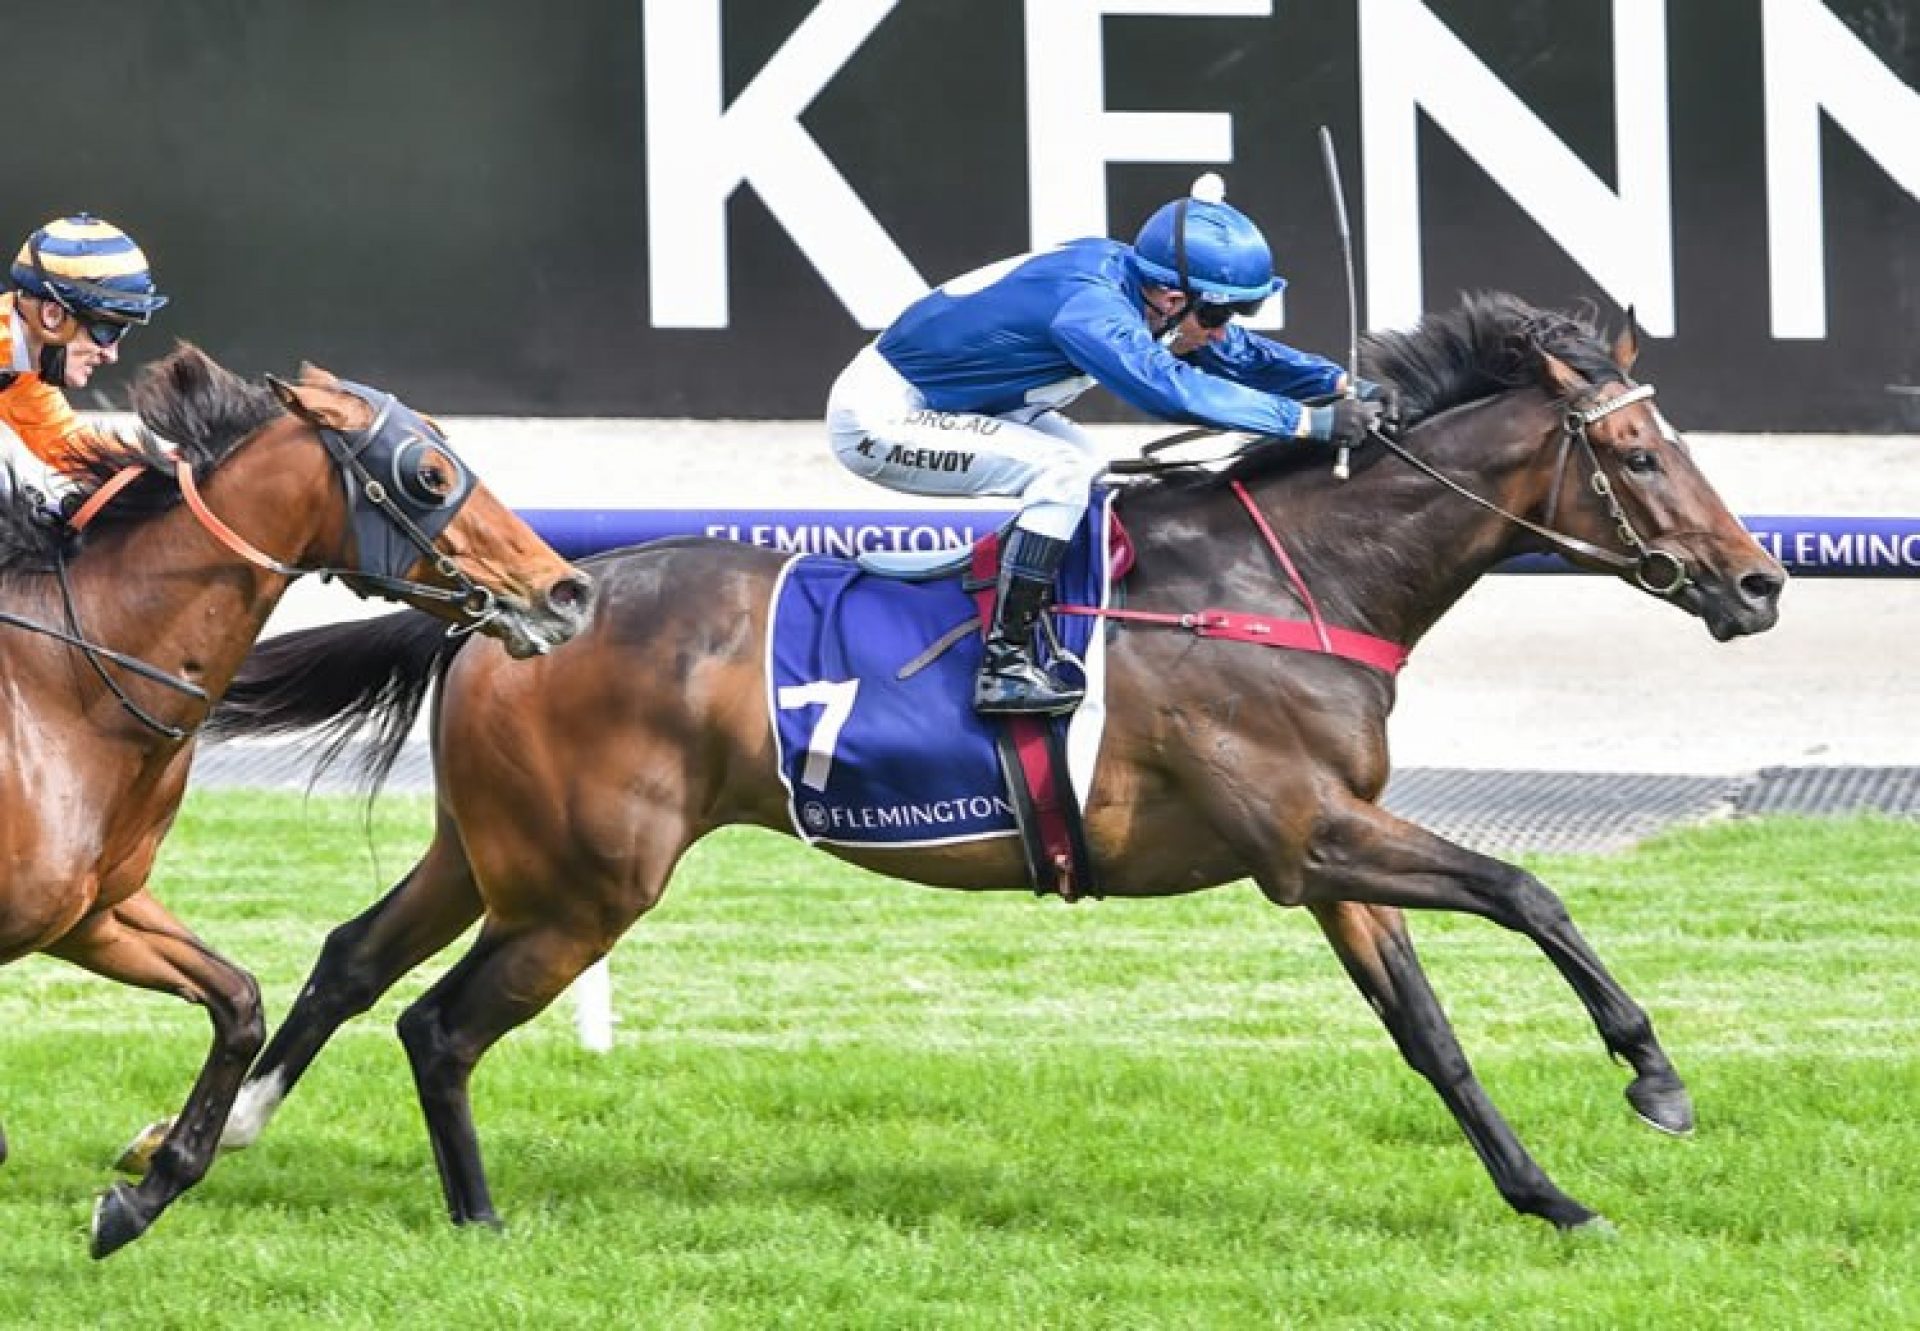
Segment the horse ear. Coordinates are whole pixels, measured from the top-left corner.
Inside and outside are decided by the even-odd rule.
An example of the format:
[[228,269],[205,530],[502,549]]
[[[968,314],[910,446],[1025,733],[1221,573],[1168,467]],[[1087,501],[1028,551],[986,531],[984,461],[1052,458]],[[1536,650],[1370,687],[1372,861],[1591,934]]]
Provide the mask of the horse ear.
[[1634,308],[1629,306],[1626,312],[1626,322],[1613,344],[1611,350],[1611,359],[1623,374],[1629,374],[1640,352],[1640,345]]
[[338,388],[339,379],[331,372],[310,362],[302,361],[299,373],[299,379],[302,384],[328,388]]
[[1542,352],[1542,366],[1544,385],[1558,398],[1572,398],[1584,391],[1591,385],[1571,367],[1550,353]]
[[268,384],[286,410],[312,425],[337,430],[346,430],[355,428],[329,398],[328,390],[324,387],[303,383],[293,385],[270,374],[265,377]]

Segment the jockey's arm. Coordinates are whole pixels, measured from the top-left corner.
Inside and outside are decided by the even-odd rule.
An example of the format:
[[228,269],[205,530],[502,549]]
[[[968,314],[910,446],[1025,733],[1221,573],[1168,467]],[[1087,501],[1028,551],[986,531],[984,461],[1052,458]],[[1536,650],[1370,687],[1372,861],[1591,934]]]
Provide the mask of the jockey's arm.
[[0,419],[15,432],[30,451],[57,472],[65,472],[88,453],[101,437],[81,422],[60,390],[34,377],[23,377],[0,394]]
[[1177,358],[1151,336],[1141,318],[1118,293],[1090,290],[1067,302],[1051,324],[1056,343],[1071,362],[1136,409],[1162,420],[1290,438],[1305,432],[1306,414],[1295,400],[1207,372]]
[[1345,390],[1347,376],[1342,367],[1321,356],[1298,350],[1248,330],[1236,324],[1228,325],[1220,341],[1208,344],[1192,355],[1192,364],[1210,374],[1291,399],[1329,396]]

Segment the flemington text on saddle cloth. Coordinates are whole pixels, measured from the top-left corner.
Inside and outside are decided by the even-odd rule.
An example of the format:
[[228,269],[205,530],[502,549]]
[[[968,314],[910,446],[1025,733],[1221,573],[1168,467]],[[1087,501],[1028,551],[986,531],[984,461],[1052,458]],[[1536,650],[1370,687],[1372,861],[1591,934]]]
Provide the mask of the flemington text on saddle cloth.
[[[972,682],[984,649],[978,627],[953,638],[955,629],[977,619],[977,605],[956,579],[913,584],[871,574],[849,561],[801,554],[788,562],[772,590],[767,675],[780,772],[795,833],[810,843],[898,847],[931,846],[1016,834],[990,732],[971,707]],[[1105,636],[1089,616],[1061,615],[1054,619],[1062,644],[1086,662],[1087,698],[1066,723],[1069,766],[1076,797],[1085,807],[1104,720]],[[1059,602],[1105,607],[1112,592],[1106,552],[1111,528],[1110,495],[1102,495],[1075,537],[1056,588]],[[951,645],[926,658],[945,639]]]

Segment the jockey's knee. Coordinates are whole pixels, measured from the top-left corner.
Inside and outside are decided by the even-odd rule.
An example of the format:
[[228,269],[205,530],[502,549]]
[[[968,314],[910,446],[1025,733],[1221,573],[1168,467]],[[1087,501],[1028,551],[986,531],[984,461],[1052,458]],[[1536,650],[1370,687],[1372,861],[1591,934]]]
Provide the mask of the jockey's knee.
[[1062,465],[1050,466],[1037,473],[1020,494],[1022,506],[1016,525],[1039,534],[1064,539],[1071,537],[1088,505],[1092,483],[1100,465],[1097,459],[1084,459],[1076,456]]
[[1062,542],[1072,538],[1086,509],[1085,497],[1078,503],[1064,503],[1053,501],[1030,503],[1021,508],[1015,519],[1015,527]]

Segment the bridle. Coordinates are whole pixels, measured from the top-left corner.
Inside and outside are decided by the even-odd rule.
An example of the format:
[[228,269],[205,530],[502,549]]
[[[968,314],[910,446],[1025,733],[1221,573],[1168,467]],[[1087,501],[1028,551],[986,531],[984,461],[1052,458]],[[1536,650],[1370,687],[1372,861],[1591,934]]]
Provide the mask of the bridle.
[[[287,565],[259,551],[213,513],[199,492],[188,462],[176,459],[176,474],[186,505],[207,531],[248,562],[290,578],[316,573],[323,580],[337,578],[358,596],[374,592],[455,606],[463,619],[451,632],[458,637],[478,630],[502,612],[494,593],[474,580],[434,544],[475,488],[472,473],[450,448],[439,430],[392,395],[341,379],[338,385],[375,409],[374,420],[362,430],[344,431],[314,426],[341,473],[355,536],[359,567],[350,570],[327,567],[304,568]],[[456,470],[455,481],[442,493],[429,492],[416,476],[409,479],[404,470],[421,448],[431,448]],[[454,587],[443,588],[406,579],[399,575],[423,557]]]
[[[480,629],[502,612],[495,593],[479,584],[434,544],[475,488],[472,472],[449,448],[439,430],[392,395],[341,380],[339,386],[374,407],[374,419],[365,429],[346,431],[314,426],[340,473],[355,534],[358,568],[294,567],[260,551],[215,514],[201,495],[189,459],[176,456],[174,472],[186,506],[205,530],[245,561],[290,579],[316,573],[323,580],[337,578],[358,596],[373,592],[452,605],[462,618],[448,633],[460,637]],[[171,740],[183,739],[199,727],[178,727],[155,717],[130,697],[104,666],[107,661],[204,704],[212,702],[204,689],[139,659],[92,642],[80,626],[63,545],[56,549],[55,568],[62,596],[65,630],[0,610],[0,623],[48,636],[78,649],[124,710],[155,733]],[[136,463],[111,476],[65,523],[77,535],[119,493],[151,468]],[[407,473],[422,457],[428,449],[453,470],[454,481],[440,490],[426,484],[419,471]],[[422,557],[455,586],[446,589],[399,576]]]
[[[1561,437],[1548,509],[1541,523],[1522,517],[1463,486],[1385,434],[1370,430],[1370,437],[1401,460],[1462,497],[1536,537],[1563,554],[1627,577],[1649,594],[1671,601],[1693,583],[1682,556],[1649,544],[1636,530],[1600,463],[1588,434],[1589,427],[1610,415],[1656,395],[1654,386],[1641,384],[1601,401],[1596,393],[1567,406],[1561,421]],[[1589,470],[1589,488],[1606,505],[1607,515],[1630,554],[1613,551],[1552,528],[1565,469],[1577,446]],[[1115,475],[1138,475],[1231,462],[1268,445],[1266,436],[1255,438],[1222,456],[1198,459],[1160,459],[1153,455],[1165,449],[1219,433],[1206,427],[1176,433],[1144,445],[1141,458],[1116,460],[1107,469]]]
[[[1616,574],[1627,575],[1643,590],[1662,599],[1674,599],[1693,582],[1684,559],[1676,553],[1650,545],[1637,531],[1601,465],[1588,434],[1589,427],[1609,415],[1655,396],[1655,387],[1641,383],[1602,401],[1593,396],[1569,405],[1562,419],[1560,449],[1556,459],[1548,509],[1541,524],[1520,516],[1467,489],[1384,434],[1371,432],[1373,438],[1402,460],[1454,492],[1542,540],[1564,555],[1596,564]],[[1552,528],[1567,463],[1577,445],[1589,471],[1589,488],[1602,501],[1615,530],[1631,554],[1624,555]]]

